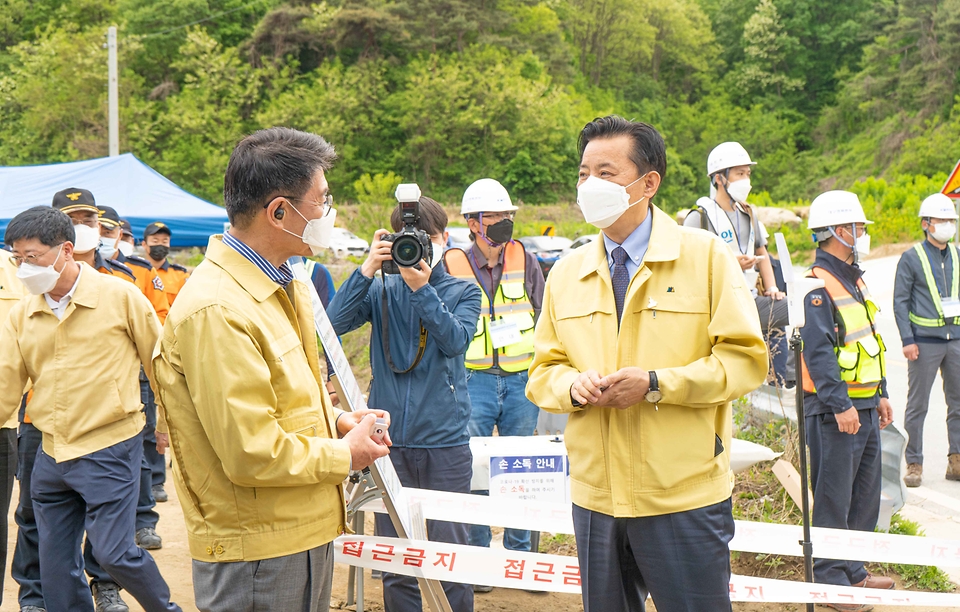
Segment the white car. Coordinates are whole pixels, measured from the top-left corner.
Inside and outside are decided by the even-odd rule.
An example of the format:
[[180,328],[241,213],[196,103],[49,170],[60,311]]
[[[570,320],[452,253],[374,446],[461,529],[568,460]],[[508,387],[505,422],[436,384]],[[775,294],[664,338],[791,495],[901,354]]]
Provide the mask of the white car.
[[466,227],[454,227],[448,226],[447,230],[449,237],[447,249],[456,247],[467,251],[472,248],[472,242],[470,239],[470,229]]
[[568,255],[578,248],[593,242],[599,238],[600,234],[591,234],[579,237],[566,249],[562,252],[561,257]]
[[332,231],[332,238],[330,248],[336,258],[342,259],[348,256],[363,257],[369,252],[369,243],[343,228],[335,227]]

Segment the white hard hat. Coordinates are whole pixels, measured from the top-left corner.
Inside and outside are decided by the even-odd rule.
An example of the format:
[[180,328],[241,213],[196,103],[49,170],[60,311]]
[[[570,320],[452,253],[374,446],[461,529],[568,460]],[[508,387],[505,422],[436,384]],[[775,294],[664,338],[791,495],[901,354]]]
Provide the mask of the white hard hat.
[[843,225],[848,225],[856,223],[871,224],[871,221],[867,221],[861,204],[857,195],[851,192],[838,190],[833,190],[821,194],[814,199],[809,210],[808,228],[814,230]]
[[959,219],[955,205],[952,199],[942,193],[935,193],[924,199],[919,210],[919,217],[924,218],[947,219]]
[[724,142],[717,146],[710,152],[707,162],[707,175],[710,176],[720,171],[739,166],[756,165],[742,145],[736,142]]
[[512,205],[511,199],[507,191],[498,181],[488,178],[476,180],[467,188],[462,199],[461,214],[465,215],[486,212],[503,212],[516,211],[517,207]]

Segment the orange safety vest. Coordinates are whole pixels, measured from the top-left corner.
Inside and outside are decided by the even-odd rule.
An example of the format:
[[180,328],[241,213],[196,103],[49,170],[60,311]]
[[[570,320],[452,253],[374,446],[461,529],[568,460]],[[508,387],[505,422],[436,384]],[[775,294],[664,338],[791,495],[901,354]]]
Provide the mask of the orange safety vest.
[[[839,317],[844,327],[844,336],[838,339],[839,345],[835,347],[841,378],[847,385],[849,398],[869,398],[875,396],[885,373],[885,346],[880,335],[875,329],[874,318],[879,309],[869,297],[868,290],[862,279],[858,279],[857,285],[866,302],[859,302],[833,274],[820,267],[813,267],[810,275],[824,281],[826,293],[833,299],[835,319]],[[816,393],[816,389],[804,359],[802,359],[802,385],[805,392]],[[839,325],[834,328],[839,334]]]
[[[525,287],[525,251],[523,245],[516,240],[505,244],[501,279],[491,302],[486,290],[482,291],[481,313],[473,339],[467,349],[464,363],[468,369],[479,370],[488,369],[494,366],[494,355],[498,367],[505,372],[518,372],[527,370],[533,360],[534,311]],[[481,285],[475,275],[466,253],[462,249],[454,248],[445,252],[444,259],[447,269],[454,277],[470,281]],[[491,339],[490,327],[492,321],[516,324],[520,334],[520,341],[495,349]]]

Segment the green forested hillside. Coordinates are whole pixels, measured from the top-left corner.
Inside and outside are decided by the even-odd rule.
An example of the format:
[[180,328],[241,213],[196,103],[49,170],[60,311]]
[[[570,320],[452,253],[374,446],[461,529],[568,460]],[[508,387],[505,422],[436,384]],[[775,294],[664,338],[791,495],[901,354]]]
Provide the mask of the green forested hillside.
[[571,200],[576,174],[575,138],[584,121],[612,111],[654,124],[664,133],[669,148],[668,171],[659,202],[668,209],[685,208],[706,191],[705,154],[722,140],[740,140],[760,162],[753,180],[761,202],[804,200],[825,188],[857,185],[886,208],[885,192],[901,190],[895,205],[913,207],[923,194],[911,189],[934,188],[960,156],[960,0],[343,0],[316,3],[290,0],[0,0],[0,165],[34,164],[106,155],[106,26],[119,26],[121,82],[121,146],[196,194],[219,203],[223,169],[233,145],[242,135],[260,127],[280,124],[320,132],[338,147],[342,160],[330,177],[338,198],[356,199],[381,189],[387,173],[420,183],[427,194],[455,201],[469,182],[483,175],[498,178],[527,204]]

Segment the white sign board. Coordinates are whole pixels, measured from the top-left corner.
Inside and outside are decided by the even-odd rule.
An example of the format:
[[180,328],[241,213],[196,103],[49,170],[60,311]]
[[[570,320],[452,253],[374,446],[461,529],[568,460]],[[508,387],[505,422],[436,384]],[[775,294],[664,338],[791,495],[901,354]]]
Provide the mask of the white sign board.
[[507,498],[561,503],[569,501],[568,473],[566,455],[537,455],[533,456],[490,456],[490,496],[496,498]]

